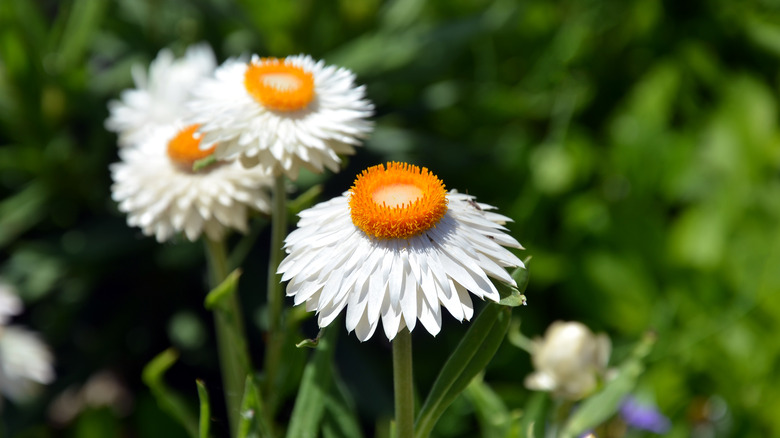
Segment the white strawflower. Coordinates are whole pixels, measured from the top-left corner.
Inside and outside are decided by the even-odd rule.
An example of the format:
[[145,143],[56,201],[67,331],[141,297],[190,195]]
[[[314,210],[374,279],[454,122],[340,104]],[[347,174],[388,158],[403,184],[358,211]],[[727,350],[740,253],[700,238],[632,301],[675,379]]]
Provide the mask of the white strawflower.
[[23,328],[12,326],[0,327],[0,392],[10,399],[16,401],[21,401],[34,395],[42,384],[48,384],[54,380],[53,357],[47,346],[41,341],[37,335]]
[[14,287],[0,280],[0,325],[5,325],[12,317],[21,313],[23,309],[23,304],[21,300],[18,296]]
[[163,127],[149,134],[147,140],[136,147],[119,149],[121,161],[110,166],[114,183],[111,188],[113,199],[119,203],[119,210],[128,214],[127,225],[140,227],[145,235],[155,235],[159,242],[166,241],[176,233],[183,232],[189,240],[194,241],[204,232],[209,238],[217,240],[222,238],[227,228],[233,228],[246,233],[249,209],[270,212],[268,188],[271,180],[269,176],[257,169],[246,169],[236,162],[219,161],[198,171],[193,171],[193,165],[196,161],[208,158],[213,151],[213,147],[203,150],[199,147],[201,140],[196,132],[197,124],[177,130],[174,126]]
[[346,307],[346,328],[362,341],[371,338],[381,319],[386,338],[392,340],[403,327],[413,330],[418,320],[434,336],[441,330],[442,306],[459,321],[471,319],[474,311],[469,292],[479,298],[499,301],[499,294],[489,277],[516,286],[505,268],[523,266],[522,261],[502,246],[522,248],[518,242],[506,233],[502,224],[509,221],[507,217],[487,211],[493,207],[475,202],[472,196],[445,191],[443,183],[427,169],[402,163],[388,163],[387,168],[381,165],[369,168],[359,175],[350,191],[345,194],[301,212],[298,228],[285,239],[286,257],[277,269],[284,281],[289,281],[286,295],[294,297],[295,305],[305,303],[307,311],[317,311],[319,327],[328,326]]
[[594,335],[583,323],[556,321],[548,327],[543,339],[533,340],[532,361],[536,372],[526,377],[525,384],[529,389],[552,392],[556,397],[572,400],[578,400],[584,398],[595,390],[601,377],[605,375],[611,349],[610,339],[604,334]]
[[200,124],[206,143],[219,142],[215,153],[216,158],[239,158],[246,167],[259,165],[272,170],[277,175],[283,172],[292,179],[296,179],[301,165],[320,174],[325,167],[337,173],[341,161],[337,154],[351,154],[373,127],[367,119],[373,112],[373,106],[365,97],[364,86],[355,86],[355,75],[346,69],[330,66],[302,54],[282,59],[253,56],[250,63],[235,59],[229,60],[217,69],[214,78],[202,82],[194,91],[195,98],[191,105],[194,115],[191,121]]
[[133,66],[132,73],[136,88],[123,91],[119,100],[114,100],[108,103],[110,115],[105,124],[106,129],[117,133],[120,146],[134,145],[145,140],[151,132],[160,127],[170,125],[187,116],[185,104],[197,82],[208,76],[212,75],[216,67],[216,60],[210,47],[206,44],[199,44],[188,48],[184,57],[176,59],[169,49],[162,49],[149,66],[148,72],[139,65]]

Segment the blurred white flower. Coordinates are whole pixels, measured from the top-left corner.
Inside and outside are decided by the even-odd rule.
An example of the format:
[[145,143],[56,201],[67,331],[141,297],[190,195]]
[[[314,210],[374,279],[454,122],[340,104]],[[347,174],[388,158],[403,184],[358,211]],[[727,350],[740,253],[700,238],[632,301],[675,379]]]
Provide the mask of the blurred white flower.
[[21,401],[34,395],[42,384],[51,383],[54,379],[53,356],[48,347],[40,339],[37,334],[16,326],[0,327],[0,391],[11,400]]
[[11,317],[17,315],[23,311],[23,304],[21,300],[17,295],[15,288],[11,285],[0,280],[0,325],[5,325],[9,321]]
[[135,147],[124,148],[119,151],[121,162],[112,164],[110,168],[114,183],[111,188],[113,199],[119,203],[119,210],[128,214],[127,225],[140,227],[145,235],[155,235],[159,242],[166,241],[178,232],[183,232],[189,240],[194,241],[204,232],[211,239],[221,239],[228,227],[246,232],[249,209],[270,212],[270,196],[268,191],[271,181],[270,177],[259,169],[245,169],[237,161],[217,162],[197,171],[193,170],[193,162],[209,157],[213,149],[200,150],[201,140],[196,132],[197,124],[177,130],[175,125],[168,125],[148,134],[146,140]]
[[595,335],[584,325],[578,322],[570,322],[556,321],[548,327],[543,339],[534,339],[532,349],[532,362],[536,371],[525,378],[525,386],[532,390],[549,391],[557,397],[570,400],[578,400],[584,398],[596,389],[600,378],[605,374],[611,350],[611,340],[604,334]]
[[120,146],[134,145],[145,140],[156,128],[174,123],[187,115],[185,104],[197,82],[213,73],[216,67],[216,60],[210,47],[206,43],[188,47],[185,56],[177,59],[169,49],[162,49],[148,67],[148,71],[138,64],[133,67],[132,74],[136,88],[123,91],[119,100],[114,100],[108,103],[110,115],[105,124],[106,129],[117,133]]
[[350,154],[372,128],[372,123],[366,119],[373,114],[373,106],[365,97],[365,87],[355,85],[355,75],[347,69],[327,65],[304,54],[281,59],[253,56],[250,63],[235,59],[228,60],[216,70],[214,78],[204,80],[193,90],[194,98],[190,106],[193,116],[188,122],[200,124],[206,143],[218,142],[215,154],[217,158],[239,158],[246,167],[261,166],[278,174],[284,173],[292,179],[296,178],[301,166],[320,174],[326,167],[336,173],[339,169],[340,159],[337,154]]

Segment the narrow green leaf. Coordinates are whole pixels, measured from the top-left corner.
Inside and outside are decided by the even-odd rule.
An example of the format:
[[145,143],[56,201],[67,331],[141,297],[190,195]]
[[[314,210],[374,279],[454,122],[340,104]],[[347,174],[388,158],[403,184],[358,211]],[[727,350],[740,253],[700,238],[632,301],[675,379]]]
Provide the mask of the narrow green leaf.
[[241,266],[249,253],[255,246],[257,239],[260,235],[267,227],[269,223],[267,219],[263,218],[256,218],[251,225],[249,233],[242,236],[238,243],[234,246],[228,258],[228,267],[234,267]]
[[530,279],[530,275],[527,266],[528,263],[531,259],[531,255],[524,260],[524,265],[527,267],[519,267],[514,270],[512,274],[512,278],[516,281],[518,290],[523,294],[526,290]]
[[199,423],[199,438],[208,438],[209,436],[210,422],[211,412],[208,392],[203,381],[199,379],[196,382],[200,404]]
[[77,64],[81,59],[93,37],[93,33],[98,29],[108,3],[103,0],[75,0],[71,5],[65,26],[59,41],[59,46],[56,51],[57,68],[64,71]]
[[241,417],[238,429],[238,438],[247,438],[270,437],[274,436],[269,425],[269,420],[265,418],[266,413],[258,390],[259,384],[253,376],[248,376],[246,382],[244,395],[241,406]]
[[501,398],[478,376],[473,379],[464,392],[474,407],[480,426],[481,436],[486,437],[502,437],[506,435],[510,427],[511,417],[509,411]]
[[178,353],[174,348],[169,348],[156,356],[145,366],[142,372],[142,379],[146,385],[152,388],[156,387],[163,383],[162,379],[164,374],[178,359]]
[[494,283],[501,297],[499,304],[506,306],[513,307],[522,306],[526,305],[526,296],[522,293],[526,290],[529,280],[529,274],[527,268],[519,267],[513,271],[512,276],[518,287],[514,287],[500,281],[495,281]]
[[288,201],[288,209],[289,217],[294,217],[303,210],[312,206],[322,192],[322,185],[318,184],[313,186],[301,194],[296,199]]
[[228,274],[228,268],[225,244],[224,240],[214,240],[206,237],[205,241],[208,256],[212,290],[207,296],[204,303],[205,307],[214,311],[215,327],[222,376],[224,396],[226,403],[231,434],[236,435],[240,421],[241,413],[242,392],[248,376],[253,368],[247,346],[246,336],[243,328],[242,313],[236,289],[241,270],[237,269]]
[[548,394],[544,392],[534,392],[526,403],[519,425],[519,429],[518,434],[513,436],[523,436],[527,438],[543,438],[545,435],[545,423],[550,403]]
[[218,286],[208,293],[205,299],[204,305],[206,309],[213,310],[219,306],[221,307],[224,299],[231,294],[235,292],[238,280],[241,274],[241,269],[236,269],[228,275],[223,282],[218,285]]
[[326,401],[332,382],[332,359],[335,348],[336,330],[328,330],[320,340],[312,358],[306,366],[303,375],[287,433],[287,438],[316,438],[325,410]]
[[45,217],[47,197],[49,197],[47,191],[43,185],[39,183],[32,183],[23,190],[16,194],[5,199],[0,202],[0,248],[6,246],[18,236],[39,223]]
[[441,415],[457,396],[484,367],[489,363],[502,341],[509,326],[511,315],[511,308],[489,303],[475,320],[447,361],[442,368],[427,397],[418,415],[415,428],[415,437],[424,438],[428,436]]
[[511,319],[511,309],[505,307],[500,310],[496,322],[480,346],[473,358],[464,369],[462,373],[450,388],[448,396],[451,404],[460,393],[466,389],[473,379],[485,369],[505,338]]
[[319,342],[323,334],[325,329],[321,329],[317,336],[312,339],[305,339],[295,344],[296,348],[304,348],[302,347],[311,348],[316,348],[319,344]]
[[508,331],[507,338],[510,343],[515,346],[525,351],[529,354],[533,354],[533,341],[522,334],[520,329],[521,325],[521,320],[518,318],[514,318],[511,323]]
[[166,412],[179,422],[184,428],[190,437],[194,438],[198,438],[198,421],[191,409],[191,407],[184,398],[167,387],[163,380],[163,375],[178,360],[178,354],[174,349],[169,348],[158,355],[149,362],[144,368],[142,372],[142,379],[151,391],[161,409]]
[[513,287],[506,285],[502,285],[496,284],[498,290],[501,298],[498,304],[510,307],[525,306],[527,302],[525,295],[520,293],[518,290]]
[[623,398],[633,390],[639,377],[644,369],[643,359],[649,354],[655,341],[655,334],[647,333],[639,342],[632,354],[620,367],[617,376],[606,383],[601,391],[585,400],[571,416],[567,422],[560,436],[564,438],[577,436],[583,432],[600,424],[616,413]]
[[329,436],[341,438],[363,438],[361,427],[358,419],[356,416],[356,410],[347,389],[338,373],[334,370],[332,373],[333,381],[331,392],[327,395],[325,403],[326,409],[326,414],[324,418],[324,423],[322,428],[324,437]]

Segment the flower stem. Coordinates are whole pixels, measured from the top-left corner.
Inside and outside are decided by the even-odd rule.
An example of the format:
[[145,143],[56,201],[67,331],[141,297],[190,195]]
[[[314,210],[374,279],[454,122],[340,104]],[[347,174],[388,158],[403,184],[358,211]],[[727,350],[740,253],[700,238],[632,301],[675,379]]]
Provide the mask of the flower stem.
[[[215,327],[220,365],[223,381],[225,399],[231,431],[236,432],[240,419],[240,409],[246,378],[251,366],[246,344],[241,311],[237,293],[233,292],[225,298],[225,306],[214,309]],[[214,240],[207,238],[206,240],[210,271],[210,283],[213,288],[220,284],[229,274],[225,245],[223,240]]]
[[395,414],[397,437],[399,438],[414,437],[414,410],[413,387],[412,346],[411,335],[408,329],[405,328],[400,331],[392,342],[393,350],[393,362],[395,405]]
[[272,398],[278,393],[275,387],[281,356],[284,334],[282,327],[282,312],[283,294],[281,278],[276,272],[284,254],[282,246],[287,229],[286,210],[286,197],[284,175],[275,176],[272,211],[272,230],[269,260],[267,291],[268,331],[265,360],[265,370],[266,394],[273,399],[268,400],[268,408],[275,412],[276,400]]

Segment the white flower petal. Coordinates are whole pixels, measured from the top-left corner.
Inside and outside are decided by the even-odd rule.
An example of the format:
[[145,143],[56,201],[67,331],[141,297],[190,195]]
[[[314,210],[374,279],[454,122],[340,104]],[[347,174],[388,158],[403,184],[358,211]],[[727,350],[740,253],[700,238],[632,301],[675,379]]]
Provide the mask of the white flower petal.
[[119,100],[112,101],[108,104],[110,115],[105,124],[106,129],[118,133],[120,146],[132,146],[144,141],[150,133],[161,127],[175,122],[181,118],[186,108],[184,104],[188,99],[193,88],[200,80],[212,74],[216,68],[216,60],[210,47],[206,44],[198,44],[188,48],[184,57],[175,59],[171,51],[167,49],[161,50],[146,72],[140,65],[133,66],[132,73],[136,88],[122,92]]

